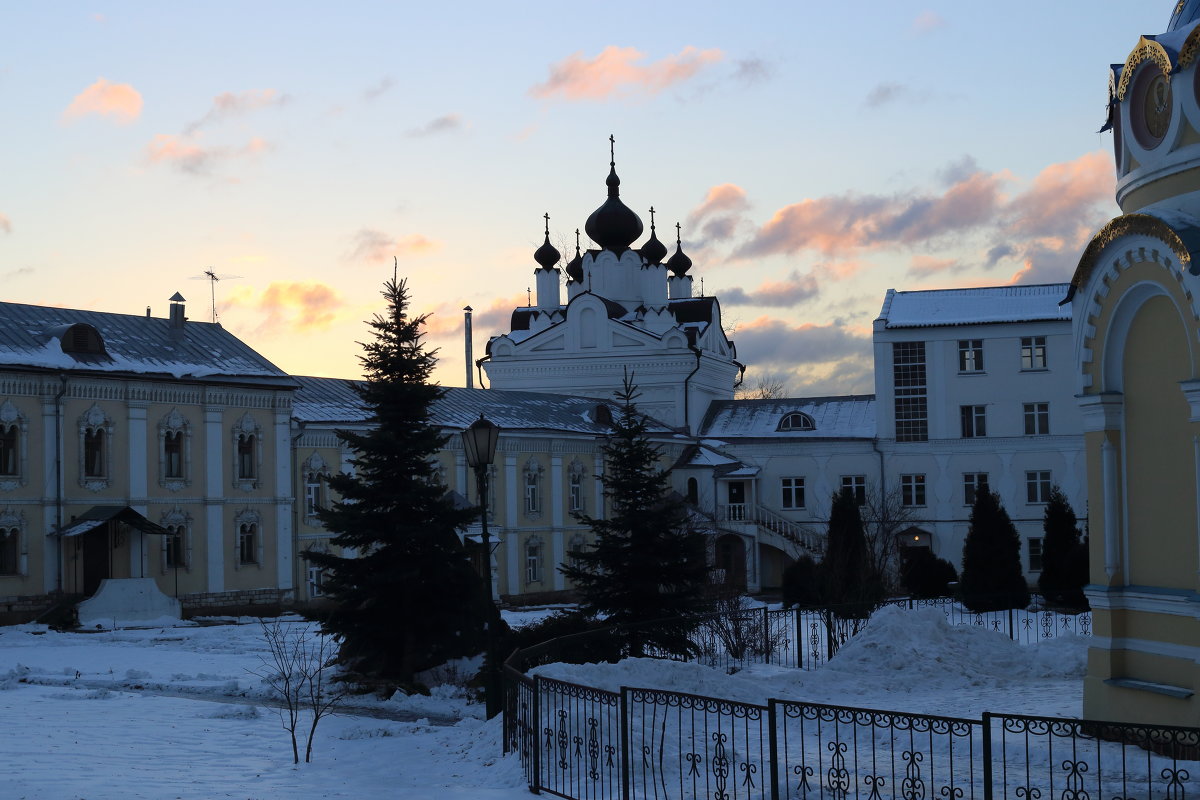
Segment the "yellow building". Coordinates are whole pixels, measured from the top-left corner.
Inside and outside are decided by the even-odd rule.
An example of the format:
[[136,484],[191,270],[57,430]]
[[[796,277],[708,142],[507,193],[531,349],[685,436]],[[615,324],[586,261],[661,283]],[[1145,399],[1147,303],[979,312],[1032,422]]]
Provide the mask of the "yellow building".
[[1200,584],[1200,299],[1197,295],[1200,247],[1200,76],[1196,57],[1200,47],[1200,4],[1179,2],[1166,34],[1142,37],[1124,63],[1112,66],[1108,126],[1113,132],[1118,201],[1123,214],[1109,222],[1090,242],[1080,261],[1071,286],[1081,408],[1087,454],[1091,577],[1088,596],[1095,613],[1095,637],[1090,651],[1083,713],[1089,718],[1200,726]]

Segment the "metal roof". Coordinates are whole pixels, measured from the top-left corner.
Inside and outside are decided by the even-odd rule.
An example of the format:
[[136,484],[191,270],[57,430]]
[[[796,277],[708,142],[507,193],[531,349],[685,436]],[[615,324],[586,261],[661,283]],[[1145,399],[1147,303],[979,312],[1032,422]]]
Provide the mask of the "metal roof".
[[[739,438],[769,438],[777,440],[833,439],[872,439],[876,434],[875,395],[843,396],[716,401],[712,403],[701,427],[701,436],[718,440],[729,440]],[[779,424],[786,414],[800,411],[812,418],[815,427],[811,430],[778,431]]]
[[965,325],[1035,321],[1071,321],[1071,307],[1058,304],[1068,295],[1069,284],[1022,285],[917,291],[898,291],[889,289],[879,317],[888,329],[897,328]]
[[[290,388],[294,385],[288,375],[218,324],[187,321],[182,329],[173,329],[169,319],[152,317],[0,302],[0,365],[80,372],[159,375],[193,379],[264,383]],[[102,339],[105,354],[64,353],[61,339],[69,327],[83,323],[95,329]]]
[[[483,415],[503,429],[544,430],[604,435],[611,431],[607,424],[597,421],[596,408],[606,405],[615,418],[620,408],[613,402],[578,396],[501,390],[446,387],[444,396],[433,407],[433,421],[444,428],[464,429]],[[293,399],[293,415],[301,421],[341,424],[369,421],[370,417],[354,389],[358,381],[300,376],[294,378],[301,387]],[[674,429],[649,417],[652,433],[673,433]]]

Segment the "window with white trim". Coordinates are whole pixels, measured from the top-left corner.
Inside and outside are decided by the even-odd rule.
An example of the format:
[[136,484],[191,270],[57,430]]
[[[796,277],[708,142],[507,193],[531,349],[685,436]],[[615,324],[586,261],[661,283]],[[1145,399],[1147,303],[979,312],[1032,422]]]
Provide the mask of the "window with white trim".
[[26,466],[26,447],[27,421],[10,400],[5,400],[0,406],[0,489],[13,490],[25,484]]
[[301,466],[301,473],[303,478],[304,498],[304,515],[310,522],[317,517],[318,510],[324,507],[326,502],[326,487],[325,483],[329,475],[329,468],[325,460],[320,453],[313,451],[305,460]]
[[158,424],[159,474],[159,485],[172,491],[177,491],[190,484],[190,465],[191,431],[189,421],[174,407]]
[[535,518],[540,515],[542,507],[541,481],[544,469],[535,458],[531,458],[526,463],[523,478],[525,516]]
[[1042,370],[1047,368],[1046,341],[1046,336],[1021,337],[1021,370]]
[[78,426],[79,442],[79,481],[81,486],[92,491],[98,491],[109,486],[111,479],[111,439],[113,431],[113,422],[98,404],[94,404],[80,417]]
[[959,373],[974,373],[984,371],[983,350],[983,340],[975,339],[971,340],[958,340],[959,360]]
[[986,405],[968,405],[960,407],[961,427],[961,434],[963,438],[974,438],[986,436]]
[[866,504],[866,480],[865,475],[850,475],[848,476],[841,476],[841,487],[843,491],[850,491],[859,506]]
[[901,499],[903,507],[922,507],[926,505],[926,476],[922,474],[901,475]]
[[23,512],[8,507],[0,511],[0,576],[21,576],[27,574],[27,561],[26,520]]
[[236,545],[235,567],[240,568],[248,566],[262,566],[264,562],[264,539],[260,515],[252,509],[245,509],[235,517]]
[[1043,537],[1032,537],[1028,539],[1028,572],[1041,572],[1043,569]]
[[797,411],[786,414],[781,420],[778,425],[777,430],[785,432],[790,431],[810,431],[815,430],[815,423],[812,417],[802,412]]
[[584,483],[585,467],[577,460],[573,460],[568,469],[568,510],[573,513],[583,513],[585,509],[585,496]]
[[781,508],[786,509],[803,509],[805,505],[805,479],[801,477],[786,477],[781,479]]
[[897,442],[928,441],[928,411],[925,343],[921,341],[893,343],[893,369],[894,391],[895,433]]
[[324,596],[323,588],[324,570],[320,567],[310,565],[307,569],[307,585],[310,598],[318,598]]
[[233,462],[234,486],[245,491],[257,488],[260,475],[263,449],[262,428],[248,411],[235,424],[232,430]]
[[540,582],[543,574],[543,544],[541,538],[536,535],[526,540],[525,549],[526,583],[530,584]]
[[1027,504],[1048,504],[1052,485],[1051,478],[1051,471],[1047,470],[1025,471],[1027,494]]
[[964,505],[973,506],[978,492],[989,490],[988,479],[988,473],[980,472],[974,473],[964,473],[963,478]]
[[1024,431],[1025,435],[1046,435],[1050,434],[1048,402],[1023,404]]
[[585,551],[588,545],[587,537],[580,533],[575,533],[569,542],[567,554],[569,566],[574,569],[582,568],[583,564],[579,557],[580,553]]

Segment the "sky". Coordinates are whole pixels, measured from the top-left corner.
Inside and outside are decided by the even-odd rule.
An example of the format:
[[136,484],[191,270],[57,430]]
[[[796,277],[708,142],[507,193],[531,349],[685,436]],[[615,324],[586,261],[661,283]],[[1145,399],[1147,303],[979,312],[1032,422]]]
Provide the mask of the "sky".
[[434,378],[449,386],[465,385],[462,308],[474,307],[475,357],[525,301],[547,212],[552,242],[573,254],[574,231],[604,199],[611,133],[624,201],[648,222],[655,206],[660,240],[670,243],[679,222],[697,290],[720,298],[725,326],[748,368],[747,384],[772,375],[797,396],[873,392],[870,332],[887,290],[1067,281],[1089,237],[1116,213],[1110,134],[1101,134],[1109,63],[1123,62],[1142,34],[1162,33],[1175,3],[1095,0],[820,3],[794,0],[776,3],[397,3],[391,2],[7,3],[0,11],[0,276],[7,301],[166,317],[169,296],[181,292],[191,319],[219,322],[290,374],[353,378],[394,259],[440,357]]

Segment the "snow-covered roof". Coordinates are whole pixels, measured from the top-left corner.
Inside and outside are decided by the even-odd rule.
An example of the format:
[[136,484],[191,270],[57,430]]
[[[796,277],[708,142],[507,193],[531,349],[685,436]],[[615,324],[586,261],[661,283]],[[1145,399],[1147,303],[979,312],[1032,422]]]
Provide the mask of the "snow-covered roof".
[[[0,302],[0,365],[72,372],[166,375],[173,377],[273,384],[286,388],[295,385],[285,373],[220,325],[188,320],[182,329],[173,329],[169,319],[144,316]],[[106,354],[64,352],[61,339],[70,327],[79,324],[91,326],[100,334]]]
[[[874,394],[807,398],[790,398],[718,401],[711,404],[701,428],[701,436],[720,438],[729,442],[741,438],[802,439],[843,439],[874,438],[876,431]],[[781,420],[792,412],[800,412],[810,417],[815,425],[811,430],[778,431]]]
[[[445,428],[464,429],[477,420],[481,414],[504,430],[546,430],[601,435],[611,431],[608,425],[597,420],[596,407],[606,405],[615,419],[620,410],[612,402],[577,396],[529,392],[448,387],[444,396],[433,407],[433,422]],[[300,376],[295,378],[300,387],[293,400],[293,416],[304,422],[341,424],[363,422],[369,419],[354,388],[357,382],[351,380]],[[654,433],[674,432],[670,427],[651,419],[650,431]]]
[[883,320],[886,328],[901,328],[1037,321],[1071,321],[1070,305],[1058,305],[1067,295],[1070,284],[1057,284],[1023,285],[916,291],[888,290],[879,319]]

